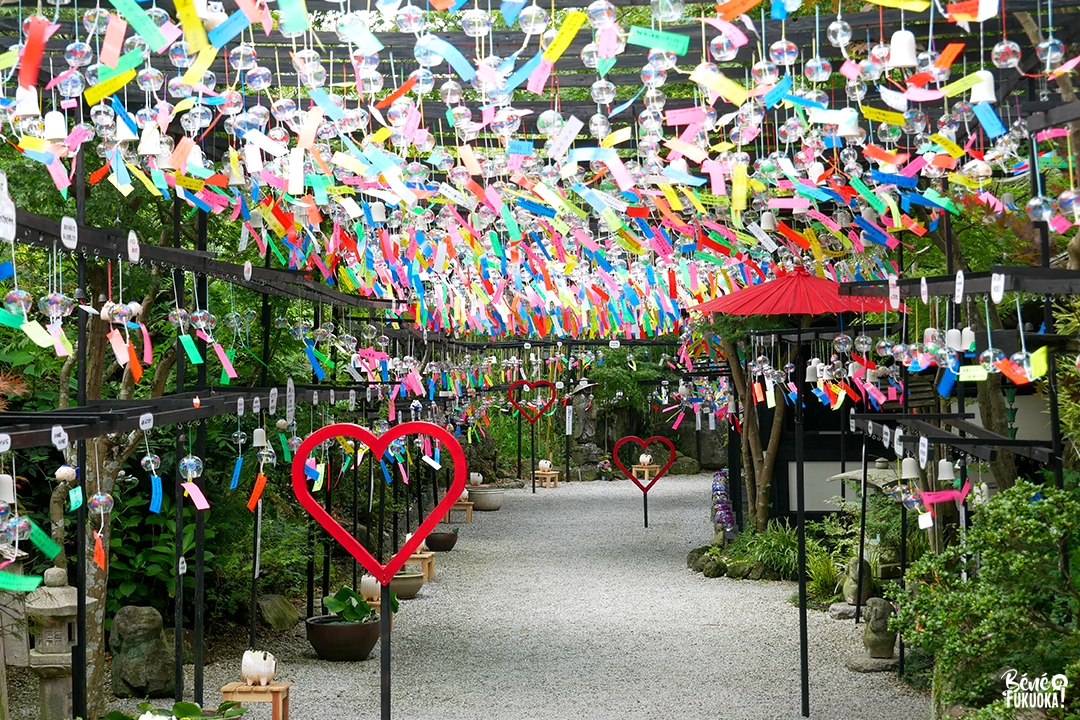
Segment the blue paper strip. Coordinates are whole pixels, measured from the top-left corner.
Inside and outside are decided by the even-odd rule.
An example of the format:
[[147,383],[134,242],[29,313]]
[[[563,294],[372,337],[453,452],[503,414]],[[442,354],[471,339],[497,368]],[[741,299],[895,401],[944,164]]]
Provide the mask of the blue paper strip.
[[542,54],[538,53],[519,68],[506,80],[507,91],[511,91],[515,89],[527,80],[530,75],[538,68],[542,60]]
[[14,275],[14,268],[11,261],[5,261],[0,264],[0,281],[8,279]]
[[509,1],[504,0],[500,5],[500,10],[508,27],[510,27],[515,23],[520,12],[525,7],[525,0]]
[[762,101],[766,108],[772,108],[776,105],[790,92],[792,85],[792,76],[787,74],[763,97]]
[[427,35],[422,38],[424,47],[441,56],[450,64],[461,78],[467,82],[471,82],[475,77],[476,73],[474,68],[457,48],[445,40],[436,36]]
[[232,40],[252,24],[243,11],[239,10],[235,12],[223,23],[207,33],[207,38],[214,47],[219,49]]
[[230,485],[230,489],[236,489],[238,485],[239,480],[243,463],[243,456],[237,457]]
[[151,512],[160,513],[162,500],[162,482],[160,477],[155,474],[151,474],[152,494],[151,500],[149,508]]
[[1007,131],[997,114],[989,103],[983,102],[975,104],[973,107],[976,117],[989,137],[993,139],[1005,134]]
[[309,89],[309,95],[331,120],[337,121],[344,118],[344,112],[341,107],[332,102],[326,90],[320,87],[318,88]]

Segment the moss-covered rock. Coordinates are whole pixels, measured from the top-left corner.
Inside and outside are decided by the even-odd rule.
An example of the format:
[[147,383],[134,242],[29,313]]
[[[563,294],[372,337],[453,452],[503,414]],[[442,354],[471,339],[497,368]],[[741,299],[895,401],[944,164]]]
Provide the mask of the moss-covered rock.
[[699,474],[701,469],[699,464],[695,459],[685,456],[681,456],[675,460],[668,472],[669,475],[694,475]]
[[749,563],[733,562],[727,566],[727,576],[738,579],[744,579],[749,576],[753,568]]
[[717,560],[713,559],[705,564],[703,571],[704,576],[710,578],[716,578],[724,576],[727,571],[727,565],[721,560]]
[[692,569],[696,572],[703,572],[706,564],[715,561],[710,556],[702,554],[694,563]]
[[703,547],[695,548],[688,553],[686,562],[688,568],[693,569],[696,561],[710,549],[709,545]]

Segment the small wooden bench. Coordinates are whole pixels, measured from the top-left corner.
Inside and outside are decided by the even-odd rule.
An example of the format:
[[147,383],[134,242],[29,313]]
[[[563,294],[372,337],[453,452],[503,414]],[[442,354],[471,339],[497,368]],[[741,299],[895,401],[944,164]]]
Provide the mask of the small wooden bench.
[[558,487],[559,483],[559,476],[560,472],[556,470],[535,470],[535,476],[538,482],[542,484],[545,488]]
[[447,513],[447,518],[449,518],[450,513],[454,511],[464,511],[466,516],[465,523],[468,524],[472,522],[472,518],[473,502],[469,501],[457,501],[450,509]]
[[419,564],[424,577],[425,583],[434,578],[435,574],[434,561],[435,553],[431,551],[426,552],[413,553],[404,565],[415,564]]
[[293,682],[276,682],[264,686],[256,685],[249,686],[244,682],[232,682],[221,688],[222,695],[225,702],[232,701],[242,703],[272,702],[272,720],[289,720],[289,689]]
[[660,465],[632,465],[632,471],[635,477],[641,480],[644,484],[648,484],[652,477],[660,471]]

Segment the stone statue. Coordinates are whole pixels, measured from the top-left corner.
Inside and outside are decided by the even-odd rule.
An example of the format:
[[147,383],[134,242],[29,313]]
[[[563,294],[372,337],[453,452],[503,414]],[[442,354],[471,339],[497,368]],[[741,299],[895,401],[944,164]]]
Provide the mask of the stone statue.
[[599,410],[593,394],[589,394],[587,397],[582,433],[580,439],[584,441],[591,441],[595,438],[597,427],[598,414]]
[[583,442],[586,423],[587,407],[588,401],[586,396],[581,393],[575,393],[572,398],[572,436],[576,441]]
[[889,659],[893,657],[897,633],[889,630],[889,620],[894,613],[894,609],[891,603],[881,598],[874,597],[867,600],[865,610],[865,617],[866,623],[863,638],[863,642],[871,658]]
[[857,557],[853,557],[847,565],[843,587],[844,598],[848,605],[865,604],[870,595],[872,582],[870,564],[863,559],[862,566],[862,572],[863,580],[862,585],[861,602],[857,603],[856,599],[859,589],[858,579],[859,575],[859,561]]

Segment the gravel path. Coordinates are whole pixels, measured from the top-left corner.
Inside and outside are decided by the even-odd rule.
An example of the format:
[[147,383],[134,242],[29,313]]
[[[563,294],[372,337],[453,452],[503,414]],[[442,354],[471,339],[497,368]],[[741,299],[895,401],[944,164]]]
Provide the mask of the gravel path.
[[[685,569],[685,553],[712,538],[708,519],[710,477],[701,475],[664,478],[650,492],[650,528],[642,528],[641,493],[629,482],[572,483],[555,489],[509,490],[499,513],[474,513],[472,525],[461,525],[458,547],[436,557],[436,577],[415,600],[403,601],[393,635],[393,705],[395,718],[443,720],[608,719],[712,718],[757,720],[799,718],[798,609],[787,602],[796,584],[709,579]],[[810,612],[811,717],[904,720],[929,716],[929,700],[899,683],[892,674],[861,675],[845,670],[846,657],[864,651],[853,623],[830,620],[825,613]],[[276,653],[282,678],[294,681],[291,715],[294,720],[379,717],[379,648],[363,664],[324,663],[315,657],[299,628],[285,637],[266,638],[265,647]],[[218,697],[213,690],[238,677],[239,653],[206,667],[207,699]],[[268,706],[256,705],[246,717],[269,718]]]

